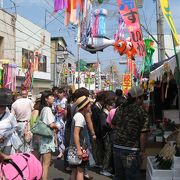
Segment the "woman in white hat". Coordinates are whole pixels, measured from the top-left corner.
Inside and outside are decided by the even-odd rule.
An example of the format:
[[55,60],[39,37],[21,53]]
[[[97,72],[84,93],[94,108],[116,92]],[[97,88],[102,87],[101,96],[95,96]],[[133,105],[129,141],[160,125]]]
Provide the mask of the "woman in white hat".
[[71,134],[71,140],[70,145],[75,145],[75,146],[77,149],[77,154],[80,160],[81,159],[82,159],[82,163],[80,165],[72,166],[72,169],[71,180],[83,180],[84,178],[84,166],[87,164],[88,160],[84,160],[83,157],[84,153],[83,155],[82,146],[83,148],[83,149],[87,149],[87,142],[88,142],[85,135],[87,132],[86,122],[85,119],[85,115],[90,109],[90,101],[88,97],[84,96],[82,96],[76,100],[76,104],[78,109],[78,112],[74,115],[72,123]]

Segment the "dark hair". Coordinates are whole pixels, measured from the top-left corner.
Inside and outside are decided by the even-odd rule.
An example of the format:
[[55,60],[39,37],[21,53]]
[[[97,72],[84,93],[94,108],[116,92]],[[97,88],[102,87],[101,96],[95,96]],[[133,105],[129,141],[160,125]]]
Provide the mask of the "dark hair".
[[102,92],[98,92],[96,96],[96,102],[102,102],[102,104],[105,99],[105,95],[106,95],[105,91],[100,91]]
[[78,89],[74,92],[73,97],[74,100],[80,98],[78,97],[84,96],[89,97],[89,92],[86,88],[82,87]]
[[118,96],[122,96],[122,90],[120,89],[116,89],[115,93],[117,97]]
[[42,92],[41,101],[40,108],[40,112],[44,107],[48,106],[47,101],[46,103],[46,98],[50,97],[48,96],[53,96],[53,95],[52,91],[51,91],[46,90]]
[[52,88],[52,92],[54,92],[59,89],[59,88],[55,86]]
[[65,92],[64,88],[59,88],[58,91],[58,93],[65,93]]
[[106,91],[105,94],[104,107],[107,105],[111,105],[110,106],[114,104],[115,105],[116,96],[114,92],[112,91]]
[[37,99],[39,100],[36,100],[34,106],[34,110],[40,110],[41,104],[41,99]]

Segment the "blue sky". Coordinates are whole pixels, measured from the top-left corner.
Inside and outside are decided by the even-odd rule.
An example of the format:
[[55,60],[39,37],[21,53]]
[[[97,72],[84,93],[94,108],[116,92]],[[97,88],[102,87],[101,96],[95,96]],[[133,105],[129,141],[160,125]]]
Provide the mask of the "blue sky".
[[[43,28],[45,27],[45,11],[46,9],[50,12],[53,12],[53,0],[13,0],[17,7],[16,9],[18,14],[30,20],[36,24]],[[51,32],[52,36],[63,36],[67,43],[69,48],[76,56],[77,52],[77,47],[75,43],[76,33],[72,30],[71,26],[67,27],[63,26],[64,16],[64,11],[60,11],[59,14],[51,15],[49,13],[46,15],[47,21],[47,31]],[[139,10],[140,18],[141,23],[145,25],[152,34],[156,34],[156,14],[155,3],[151,0],[144,0],[144,7]],[[107,29],[106,31],[107,37],[112,38],[115,31],[117,27],[118,22],[117,13],[118,12],[116,0],[104,0],[104,4],[96,6],[98,7],[105,8],[109,11],[109,15],[106,20],[106,25]],[[119,69],[123,71],[124,67],[120,66],[118,63],[121,57],[114,51],[112,47],[104,49],[104,52],[100,52],[98,53],[100,61],[104,69],[109,63],[115,62],[119,68]],[[169,2],[175,24],[178,34],[180,34],[180,0],[169,0]],[[93,55],[83,50],[80,50],[80,57],[88,61],[95,61],[97,56],[98,55]],[[14,12],[13,4],[12,4],[11,0],[4,0],[4,8],[9,11]],[[170,31],[166,22],[164,22],[165,26],[165,33],[169,35]],[[143,33],[144,37],[148,37],[146,33]],[[59,20],[53,20],[55,16]],[[13,9],[8,9],[11,8]]]

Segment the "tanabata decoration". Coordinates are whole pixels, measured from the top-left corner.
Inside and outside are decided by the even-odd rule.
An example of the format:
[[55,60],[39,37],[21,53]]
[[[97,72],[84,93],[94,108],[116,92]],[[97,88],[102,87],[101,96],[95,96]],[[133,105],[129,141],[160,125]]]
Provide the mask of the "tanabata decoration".
[[136,54],[137,53],[133,45],[129,39],[125,40],[122,40],[120,39],[118,40],[114,43],[114,48],[121,56],[125,54],[126,56],[127,54],[127,58],[133,60],[136,58],[134,57]]
[[103,2],[103,0],[98,0],[99,4],[102,4]]
[[137,7],[136,9],[136,4],[134,0],[117,0],[119,8],[119,11],[126,25],[130,35],[131,39],[131,41],[133,45],[136,50],[138,56],[143,57],[145,56],[145,49],[142,32],[141,29],[139,21],[138,12]]
[[144,40],[145,45],[146,55],[143,60],[143,64],[141,70],[142,76],[144,73],[145,72],[150,72],[150,67],[152,66],[153,62],[152,58],[155,50],[153,46],[154,46],[154,41],[151,39],[148,38]]
[[16,71],[17,65],[13,64],[3,64],[3,87],[5,88],[12,89],[10,90],[15,91],[16,89]]
[[[92,33],[89,33],[88,30],[84,29],[87,31],[81,33],[81,48],[91,53],[95,53],[98,51],[103,51],[103,49],[109,46],[111,46],[113,45],[115,41],[110,39],[105,36],[106,35],[105,26],[105,17],[107,14],[107,10],[103,9],[97,9],[96,11],[95,9],[94,15],[95,19],[94,22],[92,29]],[[82,25],[85,26],[85,24]]]
[[67,0],[54,0],[54,11],[55,13],[59,11],[60,10],[67,8]]
[[122,57],[122,55],[126,55],[127,57],[127,63],[129,71],[129,73],[136,75],[137,71],[135,62],[134,59],[135,61],[135,56],[137,52],[136,51],[134,47],[129,38],[125,39],[127,40],[122,40],[120,39],[114,43],[114,48]]

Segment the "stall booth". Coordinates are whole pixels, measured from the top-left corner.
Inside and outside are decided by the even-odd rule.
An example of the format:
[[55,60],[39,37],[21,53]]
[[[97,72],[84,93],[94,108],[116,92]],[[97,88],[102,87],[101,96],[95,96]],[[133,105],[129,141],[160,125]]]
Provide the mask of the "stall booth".
[[[176,81],[176,60],[174,55],[173,57],[172,57],[161,62],[153,65],[153,70],[150,72],[149,77],[147,84],[148,87],[150,91],[150,97],[151,109],[150,107],[151,120],[150,124],[151,130],[148,140],[146,148],[146,155],[149,159],[149,157],[154,157],[161,151],[164,146],[166,142],[166,138],[173,132],[177,129],[179,128],[180,120],[179,116],[178,101],[178,93]],[[142,170],[146,169],[146,173],[148,171],[147,169],[148,159],[145,159],[141,167]],[[178,52],[178,56],[180,60],[180,52]]]

